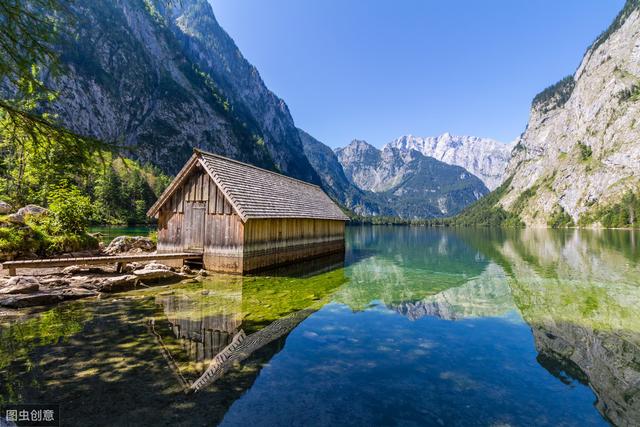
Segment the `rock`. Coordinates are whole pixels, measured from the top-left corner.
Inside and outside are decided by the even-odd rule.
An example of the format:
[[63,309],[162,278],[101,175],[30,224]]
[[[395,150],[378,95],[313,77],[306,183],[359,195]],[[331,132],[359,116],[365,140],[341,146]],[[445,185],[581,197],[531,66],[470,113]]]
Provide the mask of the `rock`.
[[25,295],[13,295],[6,298],[0,299],[0,306],[12,308],[20,308],[44,305],[48,305],[57,303],[63,300],[63,298],[60,294],[54,293],[35,293],[37,294]]
[[183,265],[180,271],[184,274],[192,274],[192,271],[190,267],[186,265]]
[[0,214],[7,214],[11,212],[12,206],[7,203],[3,201],[0,201]]
[[207,270],[202,269],[198,271],[198,275],[201,276],[205,277],[209,275],[208,274]]
[[48,209],[33,204],[29,204],[24,207],[20,208],[15,214],[9,215],[9,221],[20,224],[23,223],[28,216],[40,216],[48,214]]
[[173,268],[164,264],[163,264],[152,262],[153,263],[146,264],[143,268],[146,270],[158,270],[156,269],[164,270],[168,270],[173,271]]
[[64,300],[72,300],[84,298],[88,297],[97,296],[98,292],[84,288],[71,287],[62,291],[61,295]]
[[63,268],[61,272],[64,274],[75,274],[80,272],[81,271],[81,267],[77,265],[74,265],[70,266]]
[[126,252],[153,252],[156,248],[155,244],[149,237],[135,236],[119,236],[112,240],[111,242],[104,251],[107,255],[114,255]]
[[148,269],[147,268],[140,270],[136,270],[133,274],[141,280],[144,281],[156,281],[169,279],[178,277],[182,277],[179,274],[167,269]]
[[69,286],[72,282],[68,279],[59,277],[47,277],[49,278],[40,279],[40,285],[47,288],[52,288],[65,286]]
[[17,276],[9,279],[0,290],[0,294],[29,294],[39,291],[40,284],[36,278],[31,276]]
[[118,276],[114,277],[106,278],[102,280],[96,285],[96,289],[101,292],[116,292],[130,290],[135,288],[138,282],[138,277],[134,275],[127,275],[123,276]]
[[85,266],[73,265],[64,268],[61,272],[67,275],[72,275],[82,273],[99,274],[110,273],[114,272],[112,267],[98,266]]
[[24,217],[16,213],[8,215],[7,220],[8,218],[9,223],[16,224],[21,225],[19,224],[24,224]]

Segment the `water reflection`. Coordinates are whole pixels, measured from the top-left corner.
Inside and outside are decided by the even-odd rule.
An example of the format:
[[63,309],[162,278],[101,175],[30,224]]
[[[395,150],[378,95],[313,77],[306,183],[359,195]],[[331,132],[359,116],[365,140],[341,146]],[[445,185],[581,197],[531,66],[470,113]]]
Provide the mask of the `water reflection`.
[[640,257],[637,233],[623,231],[430,229],[417,227],[350,227],[345,261],[333,258],[248,277],[213,275],[203,283],[190,283],[135,291],[95,302],[78,302],[53,308],[37,315],[0,324],[0,402],[61,402],[69,425],[142,424],[164,425],[329,424],[349,419],[355,424],[406,423],[545,425],[640,425]]
[[514,300],[522,316],[531,327],[541,363],[555,376],[562,371],[574,379],[588,383],[598,398],[596,406],[602,415],[617,425],[640,425],[640,265],[636,264],[635,232],[619,232],[613,241],[610,232],[569,231],[559,235],[546,230],[525,230],[512,236],[497,248],[511,272],[509,283]]

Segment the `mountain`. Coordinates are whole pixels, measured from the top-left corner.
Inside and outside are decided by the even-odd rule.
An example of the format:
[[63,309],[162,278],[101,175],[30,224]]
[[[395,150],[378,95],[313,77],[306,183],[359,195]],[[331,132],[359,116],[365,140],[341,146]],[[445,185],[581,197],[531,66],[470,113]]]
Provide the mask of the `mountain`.
[[219,25],[207,0],[182,0],[178,2],[127,0],[93,0],[88,2],[74,2],[71,8],[74,20],[57,48],[60,53],[62,72],[60,76],[46,76],[46,83],[58,92],[58,98],[44,109],[55,114],[62,123],[74,131],[126,146],[125,154],[137,160],[153,163],[168,173],[175,174],[191,154],[194,146],[278,171],[311,182],[320,183],[319,178],[304,155],[302,144],[286,104],[266,87],[255,67],[246,61],[231,38]]
[[461,167],[449,165],[414,150],[402,150],[386,145],[383,150],[379,150],[364,141],[354,140],[347,147],[336,149],[336,154],[347,178],[361,190],[376,192],[380,197],[383,205],[391,207],[396,215],[406,219],[414,218],[439,217],[455,214],[487,193],[488,190],[482,181]]
[[482,180],[487,187],[492,190],[499,186],[503,181],[505,177],[504,173],[511,156],[512,144],[504,144],[491,139],[468,136],[455,136],[445,132],[442,136],[434,137],[418,137],[410,135],[400,137],[389,143],[388,146],[402,150],[416,150],[428,157],[432,157],[448,164],[461,166]]
[[559,225],[577,223],[584,225],[627,226],[636,223],[640,183],[640,1],[628,0],[623,9],[610,27],[588,48],[580,65],[575,73],[543,91],[533,99],[528,126],[514,150],[505,175],[511,177],[509,185],[500,189],[497,207],[519,216],[524,223],[530,225]]
[[373,193],[364,191],[356,186],[347,178],[339,161],[332,149],[314,138],[303,130],[299,129],[298,130],[303,146],[304,152],[316,172],[320,177],[322,186],[331,197],[358,215],[367,216],[384,214],[392,215],[392,212],[378,206],[377,201],[377,196]]

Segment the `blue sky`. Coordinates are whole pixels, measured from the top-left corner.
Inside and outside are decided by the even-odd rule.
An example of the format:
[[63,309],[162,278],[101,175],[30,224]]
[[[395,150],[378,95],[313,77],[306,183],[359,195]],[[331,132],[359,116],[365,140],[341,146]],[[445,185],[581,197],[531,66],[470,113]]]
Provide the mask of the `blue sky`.
[[532,97],[547,86],[575,71],[587,47],[610,23],[624,4],[624,0],[461,0],[454,1],[410,0],[383,1],[355,0],[210,0],[220,23],[236,42],[246,58],[257,67],[268,87],[286,101],[297,125],[331,147],[347,145],[353,138],[365,139],[377,147],[403,134],[430,136],[446,132],[495,138],[504,142],[512,141],[525,129]]

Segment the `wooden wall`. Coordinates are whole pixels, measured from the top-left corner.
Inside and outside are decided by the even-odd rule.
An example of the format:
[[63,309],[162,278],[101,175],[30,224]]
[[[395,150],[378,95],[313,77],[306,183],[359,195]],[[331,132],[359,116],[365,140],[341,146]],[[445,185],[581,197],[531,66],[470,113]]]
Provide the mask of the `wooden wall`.
[[344,221],[305,219],[250,219],[244,224],[231,205],[210,177],[198,166],[185,180],[160,210],[158,218],[158,252],[163,253],[191,251],[203,253],[203,262],[206,269],[222,272],[241,273],[289,263],[301,259],[315,257],[331,253],[344,252]]
[[344,252],[344,235],[345,221],[305,219],[251,219],[246,222],[244,232],[244,271],[253,271],[290,263],[297,260],[317,257],[331,253]]
[[235,272],[242,271],[243,224],[240,218],[211,178],[200,168],[196,168],[161,209],[158,220],[158,253],[192,251],[205,253],[205,267],[213,270]]

